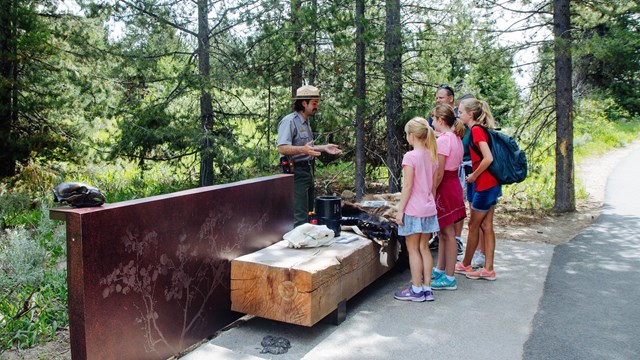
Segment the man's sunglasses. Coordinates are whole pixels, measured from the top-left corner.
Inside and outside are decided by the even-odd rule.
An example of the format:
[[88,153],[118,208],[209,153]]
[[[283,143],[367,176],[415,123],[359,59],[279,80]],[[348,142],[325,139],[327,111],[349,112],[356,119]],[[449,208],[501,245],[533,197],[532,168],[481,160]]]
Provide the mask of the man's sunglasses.
[[444,84],[437,86],[437,90],[442,89],[443,89],[447,90],[450,96],[454,96],[454,89],[449,86],[445,84]]

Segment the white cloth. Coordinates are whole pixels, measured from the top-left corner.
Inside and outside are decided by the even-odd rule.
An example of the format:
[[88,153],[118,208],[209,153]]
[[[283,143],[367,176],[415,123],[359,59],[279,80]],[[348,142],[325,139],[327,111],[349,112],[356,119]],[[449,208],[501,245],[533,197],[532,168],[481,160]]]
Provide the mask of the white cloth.
[[335,233],[325,225],[318,225],[306,223],[298,226],[283,236],[283,239],[288,241],[288,248],[309,248],[327,246],[334,242]]

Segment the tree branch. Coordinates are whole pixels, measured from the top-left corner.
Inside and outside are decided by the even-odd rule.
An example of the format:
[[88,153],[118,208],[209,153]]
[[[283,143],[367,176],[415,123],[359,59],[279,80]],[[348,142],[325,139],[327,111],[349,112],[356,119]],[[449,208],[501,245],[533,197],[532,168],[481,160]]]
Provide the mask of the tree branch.
[[141,13],[146,15],[159,21],[160,23],[168,25],[178,30],[191,35],[197,38],[198,34],[197,33],[175,23],[165,18],[143,8],[127,0],[119,0],[131,8],[140,12]]

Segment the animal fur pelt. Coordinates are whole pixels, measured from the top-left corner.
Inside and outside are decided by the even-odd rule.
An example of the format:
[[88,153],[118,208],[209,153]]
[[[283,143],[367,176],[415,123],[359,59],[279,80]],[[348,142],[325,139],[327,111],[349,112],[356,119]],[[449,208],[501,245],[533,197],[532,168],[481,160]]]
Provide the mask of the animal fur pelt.
[[381,216],[387,219],[395,222],[395,218],[397,213],[397,205],[400,201],[401,193],[386,193],[384,194],[371,194],[364,196],[363,200],[384,201],[388,204],[379,207],[369,208],[365,208],[368,212],[376,215]]
[[[355,225],[369,238],[375,240],[389,240],[397,228],[397,224],[390,220],[395,218],[395,212],[392,206],[383,206],[376,208],[367,208],[359,204],[344,202],[342,208],[343,225]],[[347,224],[344,222],[352,222]]]

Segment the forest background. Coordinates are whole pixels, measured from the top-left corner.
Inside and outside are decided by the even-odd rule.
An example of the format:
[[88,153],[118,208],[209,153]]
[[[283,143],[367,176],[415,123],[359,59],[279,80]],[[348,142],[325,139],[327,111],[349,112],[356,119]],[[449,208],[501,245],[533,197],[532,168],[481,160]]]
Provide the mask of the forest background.
[[[48,340],[67,325],[66,250],[64,225],[47,219],[54,186],[64,181],[83,181],[100,189],[113,202],[278,173],[276,145],[277,124],[291,109],[290,95],[301,84],[314,84],[322,90],[321,110],[312,123],[318,143],[339,143],[344,153],[338,157],[322,156],[318,165],[317,193],[327,194],[353,190],[359,198],[368,193],[400,191],[400,159],[406,148],[403,136],[403,124],[414,116],[426,116],[433,106],[436,86],[449,84],[459,96],[468,92],[489,103],[502,131],[514,136],[527,154],[530,175],[523,183],[507,186],[499,211],[538,213],[575,210],[575,199],[583,196],[580,184],[573,184],[573,164],[583,156],[621,146],[638,137],[640,105],[640,8],[635,0],[552,1],[444,0],[435,3],[413,0],[171,0],[77,0],[71,3],[51,0],[0,0],[0,251],[0,354],[7,349],[27,348]],[[569,85],[568,97],[560,98],[557,84]],[[569,184],[569,194],[558,195],[557,185]],[[571,21],[566,29],[558,25],[559,15]],[[557,66],[562,56],[569,59],[569,68]],[[557,104],[570,104],[564,118]],[[560,156],[566,167],[558,170]]]

